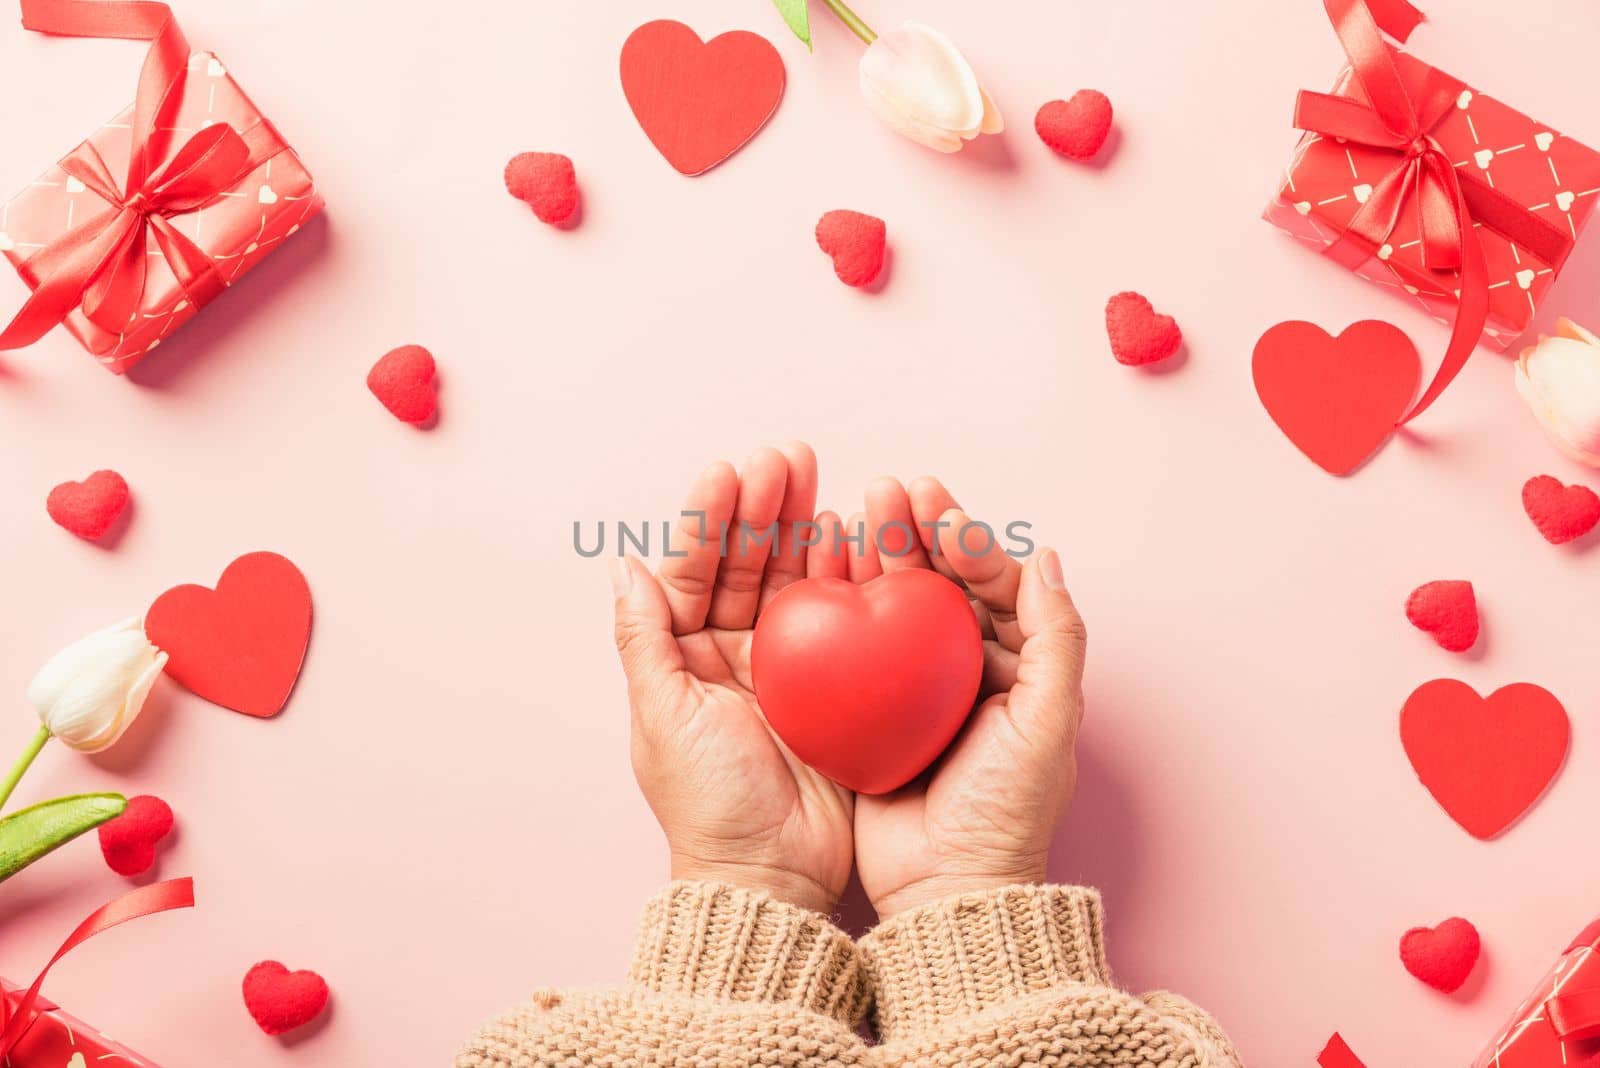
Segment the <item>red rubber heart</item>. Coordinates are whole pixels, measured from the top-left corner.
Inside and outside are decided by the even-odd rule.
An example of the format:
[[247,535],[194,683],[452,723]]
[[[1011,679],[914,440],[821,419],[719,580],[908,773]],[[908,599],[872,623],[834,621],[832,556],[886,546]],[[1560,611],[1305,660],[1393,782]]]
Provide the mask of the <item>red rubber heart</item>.
[[1443,580],[1423,584],[1409,596],[1405,609],[1408,620],[1419,629],[1429,633],[1442,648],[1453,652],[1463,652],[1472,648],[1479,635],[1480,621],[1472,583],[1461,580]]
[[125,876],[135,876],[148,871],[154,863],[157,844],[173,829],[174,819],[170,806],[160,798],[150,795],[130,797],[122,814],[98,827],[99,843],[105,860],[112,871]]
[[1291,321],[1274,325],[1256,342],[1253,358],[1254,383],[1261,401],[1282,432],[1313,462],[1336,476],[1353,472],[1386,441],[1408,408],[1420,382],[1421,367],[1414,345],[1402,331],[1385,322],[1369,320],[1351,324],[1336,339],[1311,322]]
[[250,1014],[262,1031],[269,1035],[278,1035],[309,1023],[323,1011],[329,999],[329,987],[321,976],[310,970],[291,971],[278,961],[263,961],[253,966],[245,975],[242,986],[244,1002]]
[[557,225],[567,222],[578,209],[579,196],[574,167],[569,157],[558,153],[524,152],[514,157],[505,167],[504,180],[509,194],[529,205],[540,220],[548,224]]
[[882,219],[866,214],[848,210],[834,210],[823,214],[815,229],[815,238],[820,248],[832,258],[835,272],[839,280],[852,287],[866,286],[876,279],[884,264],[886,245],[886,226]]
[[146,636],[169,655],[165,670],[170,677],[206,700],[252,716],[269,717],[281,710],[296,682],[307,646],[311,622],[310,591],[302,574],[288,559],[271,552],[255,552],[238,558],[225,569],[215,590],[189,583],[164,592],[149,609],[145,621]]
[[635,116],[649,139],[673,167],[685,175],[699,175],[717,165],[749,141],[774,113],[785,87],[785,71],[778,52],[765,38],[747,31],[731,31],[704,42],[687,25],[671,20],[657,20],[636,28],[624,44],[620,65],[623,90]]
[[1531,479],[1524,485],[1522,496],[1525,512],[1548,542],[1559,545],[1570,542],[1587,534],[1600,522],[1600,497],[1587,487],[1580,485],[1566,486],[1553,476],[1541,475]]
[[1485,698],[1463,682],[1440,678],[1422,685],[1409,697],[1401,713],[1401,735],[1404,749],[1421,782],[1451,817],[1476,838],[1489,839],[1506,829],[1538,800],[1561,767],[1568,747],[1571,726],[1565,709],[1553,695],[1536,684],[1512,683]]
[[435,360],[427,349],[417,345],[407,345],[395,349],[381,357],[370,370],[367,379],[368,388],[388,410],[400,420],[413,424],[425,423],[435,415],[437,408],[437,385]]
[[1070,100],[1053,100],[1042,106],[1036,114],[1035,129],[1041,140],[1055,152],[1072,159],[1085,160],[1092,158],[1104,144],[1112,128],[1113,112],[1111,103],[1105,94],[1086,88],[1075,93]]
[[808,578],[784,588],[761,613],[753,637],[752,670],[758,699],[769,725],[799,758],[847,788],[866,794],[885,794],[909,782],[935,761],[955,737],[972,709],[982,673],[982,641],[976,618],[962,589],[935,572],[919,568],[891,572],[861,585],[834,578]]
[[1136,292],[1122,292],[1109,299],[1105,311],[1107,331],[1114,357],[1119,363],[1135,366],[1157,362],[1175,354],[1182,342],[1181,332],[1173,317],[1156,313],[1149,300]]
[[130,498],[129,487],[121,475],[113,470],[99,470],[80,482],[67,481],[54,487],[48,495],[46,505],[50,518],[60,526],[81,538],[94,541],[105,535],[128,505]]
[[1454,992],[1463,985],[1479,958],[1481,947],[1480,934],[1471,923],[1462,918],[1450,918],[1434,927],[1417,927],[1405,932],[1400,943],[1400,959],[1409,973],[1429,986],[1445,993]]

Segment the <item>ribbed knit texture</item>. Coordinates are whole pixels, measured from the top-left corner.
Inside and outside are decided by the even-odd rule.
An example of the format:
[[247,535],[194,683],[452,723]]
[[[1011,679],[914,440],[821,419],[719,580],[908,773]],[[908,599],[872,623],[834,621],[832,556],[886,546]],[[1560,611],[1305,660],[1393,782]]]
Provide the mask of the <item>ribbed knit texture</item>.
[[[950,899],[893,918],[856,945],[823,917],[756,893],[712,884],[677,883],[648,903],[627,986],[613,991],[536,993],[528,1005],[485,1027],[458,1056],[457,1068],[1017,1068],[1239,1068],[1238,1058],[1213,1019],[1187,1001],[1164,992],[1137,998],[1111,987],[1104,957],[1099,896],[1091,890],[1062,887],[1020,887]],[[874,994],[881,1045],[867,1046],[854,1031]]]

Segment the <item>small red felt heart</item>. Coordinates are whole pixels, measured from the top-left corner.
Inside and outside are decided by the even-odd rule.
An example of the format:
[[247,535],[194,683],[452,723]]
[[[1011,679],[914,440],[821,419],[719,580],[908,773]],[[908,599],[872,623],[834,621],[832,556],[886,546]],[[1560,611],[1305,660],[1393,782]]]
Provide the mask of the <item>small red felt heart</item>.
[[1422,685],[1408,698],[1401,712],[1400,727],[1403,747],[1421,782],[1454,820],[1479,839],[1491,839],[1509,826],[1538,800],[1560,769],[1569,745],[1570,723],[1563,705],[1547,690],[1527,682],[1509,685],[1484,698],[1465,683],[1451,679],[1438,679]]
[[157,844],[172,830],[174,822],[173,812],[165,801],[152,795],[140,795],[128,799],[126,807],[122,814],[98,827],[99,843],[106,862],[113,871],[123,876],[135,876],[148,871],[154,862]]
[[1463,985],[1479,958],[1481,945],[1479,933],[1471,923],[1461,918],[1450,918],[1434,927],[1417,927],[1405,932],[1400,942],[1400,959],[1409,973],[1429,986],[1445,993],[1452,993]]
[[785,87],[785,72],[779,53],[765,38],[747,31],[731,31],[705,42],[687,25],[671,20],[657,20],[636,28],[628,38],[621,53],[620,70],[625,97],[648,138],[675,169],[686,175],[698,175],[714,167],[747,143],[765,124],[776,109]]
[[243,980],[242,988],[244,1001],[248,1011],[262,1031],[269,1035],[278,1035],[309,1023],[323,1011],[329,999],[329,987],[321,976],[310,970],[291,971],[278,961],[263,961],[250,968]]
[[428,349],[415,345],[407,345],[392,350],[377,361],[367,375],[368,388],[390,412],[402,421],[413,424],[425,423],[434,416],[437,409],[436,364]]
[[1075,93],[1069,101],[1053,100],[1043,105],[1036,114],[1035,127],[1037,134],[1046,145],[1061,155],[1078,160],[1087,160],[1094,156],[1104,144],[1112,128],[1113,112],[1111,103],[1105,94],[1086,88]]
[[982,673],[982,636],[963,590],[934,571],[904,568],[860,585],[834,578],[809,578],[790,584],[766,607],[756,626],[751,651],[752,677],[767,723],[800,759],[848,788],[866,794],[883,794],[904,785],[930,765],[950,743],[970,714]]
[[81,538],[94,541],[105,535],[127,506],[130,499],[129,487],[121,474],[111,470],[99,470],[80,482],[67,481],[55,486],[48,495],[46,505],[49,516],[60,526]]
[[1540,475],[1529,480],[1523,487],[1522,498],[1525,511],[1542,535],[1552,544],[1564,544],[1586,535],[1600,523],[1600,495],[1582,485],[1565,485],[1552,476]]
[[815,229],[815,238],[820,248],[831,257],[837,277],[847,285],[855,287],[868,285],[877,277],[883,266],[886,247],[886,226],[883,220],[867,214],[848,210],[834,210],[823,214]]
[[1351,324],[1336,339],[1311,322],[1291,321],[1275,325],[1260,337],[1253,352],[1253,377],[1259,398],[1280,430],[1314,463],[1336,476],[1353,472],[1385,442],[1410,404],[1420,381],[1421,367],[1414,345],[1404,333],[1386,322],[1368,320]]
[[297,679],[308,642],[311,623],[311,595],[303,575],[289,560],[272,552],[256,552],[239,557],[225,569],[214,590],[190,583],[163,592],[146,614],[145,630],[149,640],[168,654],[165,673],[203,699],[258,718],[273,716],[283,707]]
[[1426,583],[1413,591],[1406,603],[1406,616],[1415,627],[1431,634],[1439,645],[1448,651],[1461,652],[1469,650],[1477,641],[1480,627],[1479,615],[1472,583],[1461,580],[1442,580]]
[[506,187],[512,196],[528,204],[541,221],[552,225],[564,223],[572,217],[578,206],[579,194],[572,162],[567,156],[555,153],[525,152],[514,157],[505,167],[504,178]]
[[1156,313],[1149,300],[1136,292],[1122,292],[1110,298],[1105,309],[1106,326],[1114,357],[1122,364],[1134,366],[1152,363],[1168,358],[1176,353],[1182,341],[1181,331],[1171,316]]

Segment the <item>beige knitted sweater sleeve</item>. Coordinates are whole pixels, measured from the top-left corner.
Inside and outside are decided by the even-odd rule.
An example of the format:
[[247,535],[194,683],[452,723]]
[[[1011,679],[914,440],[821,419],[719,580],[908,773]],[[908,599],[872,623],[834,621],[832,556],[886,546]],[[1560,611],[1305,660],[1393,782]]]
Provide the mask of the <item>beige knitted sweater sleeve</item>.
[[[1032,1064],[1069,1068],[1239,1068],[1226,1037],[1203,1011],[1170,994],[1133,997],[1110,986],[1104,959],[1099,898],[1093,891],[1066,887],[1022,887],[951,899],[893,918],[857,944],[823,917],[753,892],[713,884],[673,883],[649,903],[626,986],[606,991],[535,993],[529,1004],[486,1026],[459,1055],[456,1068],[754,1068],[761,1065],[788,1068],[945,1068]],[[872,997],[880,1045],[868,1045],[856,1032]]]

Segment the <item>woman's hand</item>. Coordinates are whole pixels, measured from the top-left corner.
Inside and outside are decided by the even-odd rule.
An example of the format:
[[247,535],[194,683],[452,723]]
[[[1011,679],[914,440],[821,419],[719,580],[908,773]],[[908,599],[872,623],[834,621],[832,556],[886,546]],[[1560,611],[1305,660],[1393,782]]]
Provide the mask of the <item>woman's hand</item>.
[[[925,477],[906,489],[893,479],[879,479],[868,488],[864,552],[852,541],[848,560],[833,569],[859,582],[900,567],[932,567],[966,587],[984,633],[984,674],[977,707],[957,740],[930,772],[890,796],[858,796],[854,815],[857,864],[862,885],[882,920],[948,895],[1046,879],[1046,856],[1053,833],[1072,796],[1076,782],[1075,741],[1083,710],[1081,685],[1087,634],[1065,586],[1059,555],[1048,548],[1020,566],[977,526],[962,532],[970,520],[939,481]],[[815,567],[825,566],[831,545],[814,549]],[[908,546],[906,529],[919,532]]]
[[[638,783],[669,840],[673,878],[711,880],[770,891],[784,901],[825,913],[831,912],[849,876],[852,859],[852,796],[800,762],[771,734],[757,705],[750,673],[751,634],[759,612],[781,588],[805,576],[808,554],[795,535],[814,513],[817,484],[816,459],[808,446],[798,444],[755,452],[739,475],[725,462],[706,468],[691,489],[683,511],[704,515],[682,517],[672,538],[671,552],[653,578],[635,558],[612,560],[617,645],[627,677],[632,711],[632,761]],[[762,536],[777,522],[777,548],[740,536],[743,529]]]

